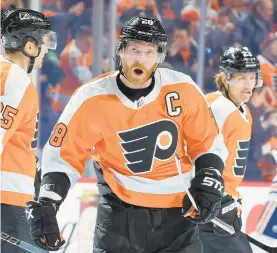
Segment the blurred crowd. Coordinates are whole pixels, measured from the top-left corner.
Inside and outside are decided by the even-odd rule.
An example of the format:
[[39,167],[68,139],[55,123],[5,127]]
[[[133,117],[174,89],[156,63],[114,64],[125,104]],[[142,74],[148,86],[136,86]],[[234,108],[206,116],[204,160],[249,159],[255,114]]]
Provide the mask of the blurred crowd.
[[[249,104],[254,119],[253,132],[245,180],[257,181],[262,180],[272,180],[277,171],[277,0],[207,0],[205,30],[204,92],[210,92],[215,90],[214,76],[218,71],[219,59],[224,50],[231,46],[244,46],[249,48],[259,59],[264,82],[263,88],[255,90]],[[52,28],[58,35],[58,46],[56,51],[50,51],[45,58],[40,77],[41,106],[40,110],[41,118],[41,130],[40,147],[45,144],[56,121],[76,88],[87,81],[93,78],[93,68],[94,64],[93,59],[93,40],[92,17],[93,9],[92,0],[54,0],[42,0],[42,12],[51,19]],[[198,66],[200,17],[201,0],[116,0],[116,39],[118,39],[121,27],[133,16],[138,15],[157,18],[161,20],[167,31],[169,38],[166,60],[161,67],[170,68],[188,74],[196,81]],[[102,73],[110,71],[109,44],[109,29],[108,25],[110,16],[109,10],[110,0],[104,0],[104,18],[103,56]],[[28,6],[31,0],[1,0],[1,10],[15,6],[19,7]]]

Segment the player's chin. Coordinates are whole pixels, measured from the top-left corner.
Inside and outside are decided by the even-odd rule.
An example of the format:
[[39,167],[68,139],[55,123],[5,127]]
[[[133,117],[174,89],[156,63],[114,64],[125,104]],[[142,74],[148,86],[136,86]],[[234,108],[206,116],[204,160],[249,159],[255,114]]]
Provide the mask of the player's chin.
[[243,101],[245,103],[249,101],[252,94],[250,93],[252,92],[245,93],[244,91],[241,96],[242,103]]
[[144,75],[142,76],[133,75],[132,78],[132,84],[138,86],[138,87],[142,85],[147,81]]

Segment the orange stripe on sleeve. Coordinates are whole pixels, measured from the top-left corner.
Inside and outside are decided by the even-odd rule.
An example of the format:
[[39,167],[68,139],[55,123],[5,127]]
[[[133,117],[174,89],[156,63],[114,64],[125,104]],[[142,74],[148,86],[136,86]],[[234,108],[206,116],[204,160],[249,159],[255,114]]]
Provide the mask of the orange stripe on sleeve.
[[1,191],[1,203],[5,203],[5,204],[17,206],[26,207],[26,202],[34,199],[32,195],[15,192],[3,191]]
[[7,62],[3,62],[2,60],[1,65],[1,94],[0,94],[2,97],[5,91],[6,82],[8,75],[10,71],[11,65],[11,63]]

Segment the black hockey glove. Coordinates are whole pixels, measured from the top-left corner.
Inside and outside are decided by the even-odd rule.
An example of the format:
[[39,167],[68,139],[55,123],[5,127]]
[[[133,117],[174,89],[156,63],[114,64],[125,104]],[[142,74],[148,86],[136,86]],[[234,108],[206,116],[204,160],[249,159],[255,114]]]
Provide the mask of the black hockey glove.
[[[229,195],[224,197],[223,196],[221,208],[217,216],[220,220],[221,220],[233,227],[235,231],[236,232],[240,231],[242,226],[241,211],[241,206],[242,204],[241,199],[235,200]],[[226,234],[230,234],[221,228],[215,225],[213,225],[213,230],[215,233]]]
[[41,200],[42,201],[31,201],[27,202],[26,214],[28,223],[30,227],[31,237],[37,246],[38,246],[44,250],[55,251],[59,250],[59,249],[65,242],[60,233],[56,217],[57,205],[49,201],[45,201]]
[[185,217],[191,221],[197,224],[204,224],[210,221],[216,217],[218,213],[220,208],[224,190],[224,182],[218,170],[211,168],[204,168],[197,172],[194,178],[192,179],[191,184],[189,191],[194,199],[198,209],[197,213],[193,206],[187,194],[184,198],[182,212]]
[[37,245],[44,250],[55,251],[59,250],[61,246],[65,243],[65,241],[60,233],[56,217],[57,212],[60,205],[65,198],[70,187],[70,183],[68,178],[65,174],[61,173],[47,173],[42,179],[40,191],[38,201],[31,201],[27,202],[26,215],[27,219],[30,229],[31,237],[36,244]]

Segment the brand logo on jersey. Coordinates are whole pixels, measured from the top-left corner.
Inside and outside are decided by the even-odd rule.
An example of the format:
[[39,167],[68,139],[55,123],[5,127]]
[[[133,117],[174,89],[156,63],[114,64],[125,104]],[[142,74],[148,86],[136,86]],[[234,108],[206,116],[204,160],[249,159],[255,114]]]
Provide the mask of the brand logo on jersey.
[[31,150],[38,148],[37,147],[38,136],[39,120],[39,113],[38,111],[36,118],[36,122],[35,131],[33,139],[31,143],[31,148],[30,146]]
[[122,141],[120,143],[125,152],[123,154],[127,161],[126,165],[128,169],[134,173],[143,173],[151,171],[154,159],[163,160],[167,160],[172,157],[176,150],[178,138],[178,130],[177,126],[173,121],[169,120],[161,120],[153,123],[136,128],[126,131],[119,132],[118,135]]
[[19,13],[19,16],[21,20],[25,20],[30,19],[30,14],[28,13]]
[[249,148],[250,139],[246,141],[238,141],[237,149],[236,152],[237,154],[235,160],[235,164],[233,167],[233,171],[235,176],[243,176],[245,172],[245,169],[247,164],[247,160]]

